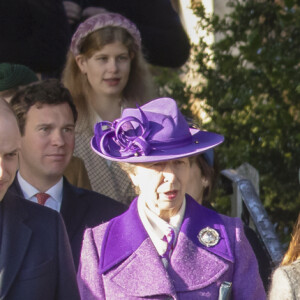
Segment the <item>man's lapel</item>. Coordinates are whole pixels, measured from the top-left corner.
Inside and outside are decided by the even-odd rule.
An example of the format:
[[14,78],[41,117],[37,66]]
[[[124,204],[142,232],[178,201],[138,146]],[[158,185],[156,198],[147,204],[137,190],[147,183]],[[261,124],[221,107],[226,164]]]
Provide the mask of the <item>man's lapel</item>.
[[70,241],[74,235],[82,224],[82,220],[84,217],[88,208],[88,203],[85,201],[80,201],[80,190],[73,186],[64,178],[63,185],[63,194],[61,208],[60,212],[62,215],[65,223]]
[[31,229],[23,222],[27,217],[26,211],[22,207],[22,203],[23,199],[14,199],[17,196],[7,193],[3,200],[3,225],[2,238],[0,250],[0,300],[4,299],[19,271],[28,247],[32,232]]
[[[80,227],[82,223],[82,220],[84,217],[88,208],[88,203],[85,201],[80,201],[81,194],[80,190],[73,186],[64,178],[63,185],[63,191],[62,202],[60,212],[62,214],[70,240],[72,240],[72,238],[77,231],[78,227]],[[17,195],[21,197],[24,197],[22,190],[18,181],[17,176],[16,176],[13,183],[9,188],[9,192],[14,195]]]
[[18,180],[16,175],[14,180],[12,184],[11,185],[8,190],[11,195],[19,196],[20,197],[24,198],[24,196]]

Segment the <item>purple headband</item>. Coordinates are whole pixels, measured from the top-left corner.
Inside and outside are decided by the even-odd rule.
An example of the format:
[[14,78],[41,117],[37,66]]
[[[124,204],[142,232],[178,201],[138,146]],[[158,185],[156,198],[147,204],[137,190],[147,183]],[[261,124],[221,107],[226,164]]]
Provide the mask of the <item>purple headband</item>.
[[80,53],[78,47],[82,39],[91,33],[97,30],[108,26],[119,27],[123,28],[129,32],[132,36],[138,48],[141,48],[141,38],[140,33],[135,24],[130,21],[122,15],[115,13],[101,13],[87,19],[79,25],[76,31],[72,37],[70,48],[71,52],[76,56]]
[[121,118],[111,122],[106,121],[95,124],[94,134],[91,142],[91,146],[96,153],[109,160],[133,163],[164,161],[198,154],[213,148],[223,142],[223,136],[210,132],[203,131],[193,128],[189,128],[188,124],[178,108],[175,100],[168,98],[160,98],[149,102],[139,108],[128,108],[123,111]]

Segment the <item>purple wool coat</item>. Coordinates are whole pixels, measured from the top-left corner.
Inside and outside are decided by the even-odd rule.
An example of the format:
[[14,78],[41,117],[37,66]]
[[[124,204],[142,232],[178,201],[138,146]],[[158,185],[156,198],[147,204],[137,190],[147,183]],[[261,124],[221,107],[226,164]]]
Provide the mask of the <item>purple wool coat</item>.
[[[232,282],[232,292],[231,299],[250,300],[263,300],[267,298],[260,278],[256,259],[242,229],[243,225],[239,219],[221,215],[196,203],[190,196],[186,195],[186,211],[177,241],[167,271],[164,266],[138,215],[137,204],[137,199],[135,199],[128,210],[120,216],[106,223],[85,232],[79,270],[77,277],[82,300],[101,299],[191,299],[218,299],[220,285],[225,281]],[[197,235],[204,227],[211,227],[218,231],[221,239],[216,246],[206,247],[199,242]]]

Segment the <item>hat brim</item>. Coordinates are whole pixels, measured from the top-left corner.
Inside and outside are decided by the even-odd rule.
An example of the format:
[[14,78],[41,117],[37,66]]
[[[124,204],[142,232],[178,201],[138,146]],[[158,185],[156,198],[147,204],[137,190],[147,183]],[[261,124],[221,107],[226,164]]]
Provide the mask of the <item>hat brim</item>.
[[106,159],[114,161],[132,163],[141,163],[156,162],[170,160],[196,155],[202,153],[219,145],[224,141],[224,137],[221,135],[212,132],[200,131],[197,129],[189,128],[192,136],[192,141],[189,145],[177,147],[178,148],[159,150],[153,150],[147,155],[134,156],[125,158],[119,157],[115,157],[107,155],[101,152],[98,145],[96,145],[96,140],[94,136],[91,141],[91,146],[94,151],[99,155]]

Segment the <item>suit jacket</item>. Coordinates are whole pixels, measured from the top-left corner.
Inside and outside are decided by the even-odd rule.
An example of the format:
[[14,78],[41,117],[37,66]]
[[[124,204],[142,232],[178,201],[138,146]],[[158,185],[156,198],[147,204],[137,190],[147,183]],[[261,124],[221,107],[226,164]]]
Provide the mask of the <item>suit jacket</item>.
[[[258,271],[256,259],[243,233],[240,219],[223,216],[196,203],[192,198],[187,195],[186,209],[183,221],[168,269],[165,268],[138,215],[137,206],[137,199],[133,202],[128,211],[107,223],[86,231],[84,239],[80,265],[77,277],[82,300],[101,299],[190,299],[218,299],[220,285],[225,281],[232,282],[232,299],[255,300],[264,300],[266,296]],[[201,244],[197,236],[200,230],[208,227],[218,230],[220,240],[215,246],[207,247]]]
[[299,284],[300,278],[300,260],[298,259],[289,265],[283,266],[278,267],[274,272],[272,278],[272,282],[269,293],[269,300],[300,300],[300,288]]
[[53,300],[80,299],[76,279],[76,275],[69,243],[66,231],[61,217],[57,212],[15,196],[7,192],[2,203],[2,236],[0,250],[0,300],[7,300]]
[[[73,186],[64,177],[63,188],[63,195],[60,213],[61,213],[67,230],[72,250],[76,271],[78,266],[84,232],[87,227],[93,227],[105,222],[122,213],[128,208],[126,206],[118,202],[98,193]],[[17,178],[17,176],[9,189],[12,193],[20,195],[23,197],[23,194]]]

